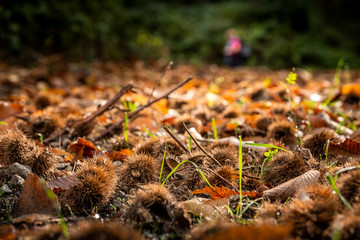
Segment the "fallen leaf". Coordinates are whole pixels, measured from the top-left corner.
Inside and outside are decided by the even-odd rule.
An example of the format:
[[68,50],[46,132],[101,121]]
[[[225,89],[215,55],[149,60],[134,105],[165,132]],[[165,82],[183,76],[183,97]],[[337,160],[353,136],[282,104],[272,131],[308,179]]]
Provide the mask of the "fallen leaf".
[[289,239],[289,235],[292,228],[288,226],[266,225],[264,224],[256,226],[242,226],[240,223],[224,231],[213,233],[215,234],[205,239],[212,240],[220,240],[224,239],[231,240],[244,239],[249,240],[247,239],[258,240],[270,240],[274,239],[281,240]]
[[166,165],[172,170],[180,163],[175,160],[175,159],[171,157],[167,157],[165,161]]
[[282,184],[276,187],[269,190],[263,191],[263,196],[270,199],[271,200],[279,199],[283,201],[292,196],[300,189],[304,188],[309,185],[315,184],[319,178],[320,176],[320,172],[316,170],[311,170],[307,172]]
[[82,138],[78,138],[77,141],[74,142],[69,145],[68,150],[69,150],[75,153],[75,155],[72,161],[75,161],[84,157],[87,158],[92,158],[94,154],[94,152],[99,152],[100,150],[91,142]]
[[206,218],[215,219],[221,217],[221,218],[225,218],[228,214],[228,208],[225,206],[228,206],[228,198],[223,198],[216,200],[210,200],[203,198],[193,198],[193,199],[185,201],[180,203],[180,206],[186,211],[196,216],[201,216]]
[[5,119],[18,113],[23,111],[24,106],[22,104],[16,103],[11,103],[3,101],[0,101],[0,120]]
[[4,224],[6,225],[1,225],[0,228],[0,239],[5,240],[14,240],[16,239],[15,230],[14,226],[9,224]]
[[119,161],[123,162],[127,157],[127,156],[131,156],[133,154],[132,150],[128,149],[123,149],[119,151],[112,151],[109,155],[109,156],[112,160],[113,161]]
[[[329,153],[336,155],[343,155],[347,154],[354,155],[359,155],[360,153],[360,142],[357,141],[352,139],[347,139],[343,142],[339,143],[330,142],[329,145],[328,149]],[[326,146],[325,144],[324,149]]]
[[[215,200],[228,197],[235,194],[239,194],[240,193],[229,189],[225,187],[215,187],[209,188],[211,187],[205,187],[205,188],[193,191],[192,193],[195,194],[199,194],[206,193],[210,194],[211,198]],[[252,199],[257,199],[255,198],[261,197],[261,194],[254,192],[242,192],[243,197],[244,196],[248,196]]]
[[42,214],[38,214],[35,213],[31,214],[27,214],[13,219],[13,223],[15,224],[26,223],[32,224],[36,222],[45,222],[51,219],[57,219],[54,215]]
[[68,189],[69,189],[77,184],[77,177],[74,175],[68,175],[61,177],[48,181],[47,183],[50,189],[55,193],[63,192]]
[[360,84],[346,84],[341,87],[341,94],[344,95],[354,94],[355,95],[358,97],[360,97]]
[[[51,201],[45,190],[43,185],[39,182],[40,178],[31,172],[27,177],[24,185],[24,189],[16,204],[14,213],[14,217],[24,216],[23,215],[36,213],[41,214],[53,216],[57,216],[57,212],[54,205],[58,205],[57,200]],[[45,188],[49,186],[45,183]]]

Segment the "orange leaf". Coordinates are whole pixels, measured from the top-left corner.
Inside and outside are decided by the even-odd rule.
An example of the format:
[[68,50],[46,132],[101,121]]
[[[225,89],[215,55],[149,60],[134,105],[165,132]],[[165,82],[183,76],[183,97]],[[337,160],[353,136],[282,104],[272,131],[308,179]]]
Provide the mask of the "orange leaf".
[[359,97],[360,97],[360,84],[346,84],[341,87],[341,94],[344,95],[353,94]]
[[74,159],[80,159],[84,157],[87,157],[92,158],[94,154],[94,152],[98,152],[100,151],[94,144],[89,141],[82,138],[78,138],[77,141],[71,144],[68,149],[69,150],[73,151],[75,154],[75,155]]
[[157,110],[164,114],[167,114],[169,110],[168,106],[167,108],[168,102],[166,99],[163,99],[153,104],[153,107]]
[[[343,154],[345,153],[359,155],[360,153],[360,142],[356,141],[352,139],[347,139],[343,142],[338,144],[331,142],[330,141],[328,150],[332,152],[331,153],[339,154]],[[324,147],[326,147],[325,145]]]
[[231,123],[227,123],[225,126],[225,129],[223,130],[228,131],[234,131],[238,125],[238,124]]
[[106,123],[107,122],[107,118],[103,115],[100,115],[99,118],[102,123]]
[[174,123],[177,118],[177,116],[173,116],[175,117],[170,117],[165,119],[160,122],[165,125],[167,124],[171,124],[170,125],[174,124]]
[[127,156],[131,156],[133,154],[132,150],[128,149],[123,149],[119,151],[112,151],[109,155],[110,158],[114,161],[119,161],[123,162],[126,158]]
[[[228,197],[235,194],[239,194],[240,193],[229,189],[225,187],[215,187],[209,188],[211,187],[205,187],[205,188],[198,190],[193,191],[192,193],[195,194],[209,193],[212,199],[214,199],[214,200],[223,198]],[[242,192],[243,197],[244,196],[248,196],[253,199],[255,199],[261,197],[261,194],[254,192]]]

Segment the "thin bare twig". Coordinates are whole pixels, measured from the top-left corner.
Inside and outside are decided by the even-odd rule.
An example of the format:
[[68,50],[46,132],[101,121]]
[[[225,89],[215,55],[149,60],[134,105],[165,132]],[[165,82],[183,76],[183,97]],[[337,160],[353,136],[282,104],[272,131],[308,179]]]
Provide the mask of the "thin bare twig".
[[155,86],[154,86],[150,95],[147,102],[148,103],[150,102],[154,92],[155,92],[155,90],[159,84],[161,80],[162,80],[166,73],[169,68],[170,70],[173,64],[173,63],[171,60],[165,67],[164,71],[162,73],[157,81],[156,80]]
[[164,127],[164,130],[178,143],[180,147],[184,149],[187,153],[191,154],[190,150],[174,135],[176,134],[174,134],[170,131],[168,127]]
[[183,121],[183,127],[184,125],[185,129],[189,135],[193,140],[195,144],[199,147],[201,151],[209,157],[213,162],[219,166],[221,166],[221,164],[209,153],[204,149],[202,147],[197,141],[191,134],[185,123]]
[[[156,99],[155,99],[148,103],[136,109],[135,111],[128,114],[128,119],[131,119],[140,112],[146,108],[159,101],[162,99],[168,98],[170,94],[177,90],[177,89],[181,87],[191,80],[192,80],[192,77],[189,77],[184,81],[176,86],[168,92],[162,96]],[[125,120],[124,119],[122,120],[117,122],[113,124],[104,131],[96,138],[92,140],[92,141],[96,140],[105,136],[115,129],[117,127],[124,123]]]
[[91,115],[83,119],[77,123],[73,126],[71,131],[70,132],[65,128],[64,128],[57,134],[53,136],[51,136],[44,140],[44,143],[47,144],[49,143],[60,136],[65,137],[69,135],[70,139],[74,133],[80,127],[96,118],[96,117],[100,115],[110,108],[118,99],[134,87],[133,86],[132,84],[129,84],[124,87],[112,98],[105,104],[92,113]]

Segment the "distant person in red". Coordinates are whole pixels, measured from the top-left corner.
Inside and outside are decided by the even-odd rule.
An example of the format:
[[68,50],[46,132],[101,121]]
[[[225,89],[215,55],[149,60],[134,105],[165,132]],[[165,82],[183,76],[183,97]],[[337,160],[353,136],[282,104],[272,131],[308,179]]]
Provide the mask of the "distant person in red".
[[241,40],[238,35],[237,31],[233,29],[229,29],[231,30],[226,31],[225,35],[227,39],[226,46],[225,44],[224,51],[224,64],[230,67],[235,67],[243,65],[243,61],[241,53],[243,49],[243,45]]

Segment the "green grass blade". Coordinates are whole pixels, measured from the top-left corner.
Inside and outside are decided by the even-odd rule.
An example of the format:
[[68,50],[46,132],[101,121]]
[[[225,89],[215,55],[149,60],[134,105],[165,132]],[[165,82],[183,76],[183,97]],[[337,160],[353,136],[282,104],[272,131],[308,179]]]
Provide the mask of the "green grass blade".
[[[239,142],[239,205],[237,209],[237,215],[239,215],[239,211],[241,214],[242,210],[242,164],[242,138],[240,135]],[[240,216],[241,218],[241,215]]]
[[176,171],[182,164],[187,163],[192,163],[203,178],[210,187],[212,188],[212,186],[207,179],[203,173],[200,169],[196,164],[189,160],[185,160],[181,162],[168,174],[168,175],[162,183],[161,185],[163,186],[168,179],[172,174],[176,172]]
[[156,138],[154,134],[153,134],[145,127],[143,127],[144,130],[150,137],[155,138]]
[[331,187],[335,192],[346,207],[347,207],[351,210],[352,210],[352,206],[351,205],[347,200],[340,192],[338,188],[336,186],[336,180],[338,175],[336,175],[333,177],[329,174],[327,174],[325,175]]
[[261,200],[263,200],[263,197],[259,197],[261,198],[258,198],[254,200],[250,203],[242,210],[241,215],[242,216],[252,205]]
[[256,146],[266,147],[273,148],[285,151],[289,151],[285,149],[274,145],[269,144],[257,143],[245,143],[245,145],[249,145]]
[[159,179],[159,184],[161,184],[161,179],[163,171],[163,169],[165,161],[167,146],[167,142],[165,142],[165,148],[162,161],[161,169]]

